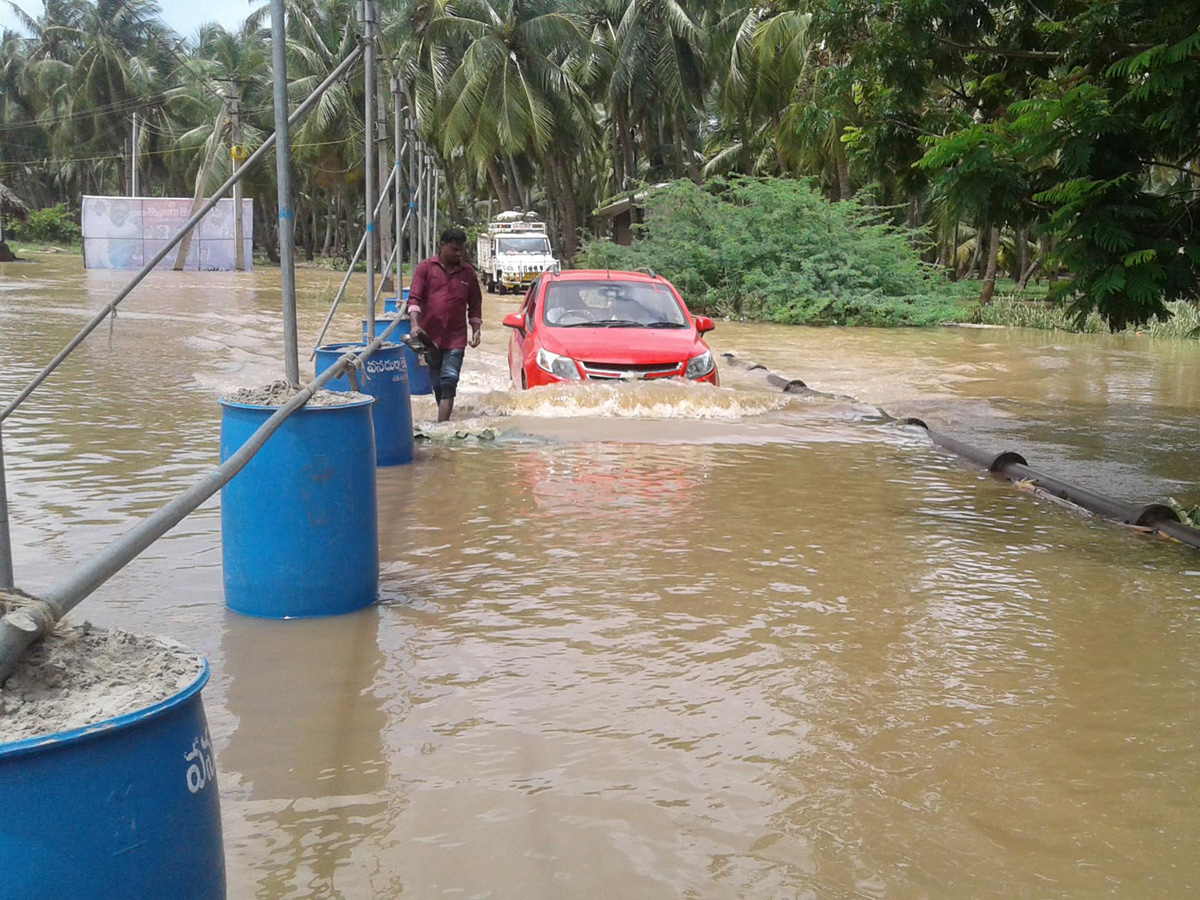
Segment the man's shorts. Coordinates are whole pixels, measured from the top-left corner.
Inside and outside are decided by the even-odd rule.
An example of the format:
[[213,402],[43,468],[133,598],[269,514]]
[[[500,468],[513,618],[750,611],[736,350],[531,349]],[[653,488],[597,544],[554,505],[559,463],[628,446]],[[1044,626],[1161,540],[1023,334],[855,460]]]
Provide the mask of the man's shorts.
[[431,346],[426,352],[432,389],[436,400],[453,399],[456,395],[456,390],[465,353],[463,348],[445,350]]

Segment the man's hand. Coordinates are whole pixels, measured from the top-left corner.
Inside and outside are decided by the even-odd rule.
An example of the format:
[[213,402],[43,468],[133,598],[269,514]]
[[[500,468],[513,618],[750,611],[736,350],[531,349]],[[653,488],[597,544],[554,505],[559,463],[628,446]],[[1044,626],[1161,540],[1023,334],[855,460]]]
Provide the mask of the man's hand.
[[410,333],[413,340],[428,344],[427,335],[425,331],[418,325],[418,314],[414,311],[410,313]]
[[480,328],[476,327],[472,329],[472,333],[469,342],[469,346],[472,348],[477,348],[481,342],[481,333]]

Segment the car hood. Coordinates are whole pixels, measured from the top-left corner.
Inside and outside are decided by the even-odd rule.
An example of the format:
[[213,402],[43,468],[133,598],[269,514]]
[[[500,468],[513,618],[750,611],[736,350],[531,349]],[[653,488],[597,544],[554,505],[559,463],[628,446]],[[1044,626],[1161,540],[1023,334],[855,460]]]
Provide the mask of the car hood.
[[704,352],[707,348],[693,328],[666,329],[638,328],[557,328],[546,326],[542,332],[542,344],[550,351],[584,361],[624,364],[646,364],[678,362]]

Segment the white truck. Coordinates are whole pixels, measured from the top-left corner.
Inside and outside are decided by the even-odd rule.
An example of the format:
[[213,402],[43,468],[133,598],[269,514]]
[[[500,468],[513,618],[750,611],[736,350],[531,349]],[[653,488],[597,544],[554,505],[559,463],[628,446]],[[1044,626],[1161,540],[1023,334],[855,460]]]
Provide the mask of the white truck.
[[491,219],[486,232],[479,235],[477,241],[477,271],[488,290],[504,294],[511,290],[515,292],[522,291],[541,273],[554,267],[557,261],[554,257],[545,225],[535,214],[511,211],[499,214]]

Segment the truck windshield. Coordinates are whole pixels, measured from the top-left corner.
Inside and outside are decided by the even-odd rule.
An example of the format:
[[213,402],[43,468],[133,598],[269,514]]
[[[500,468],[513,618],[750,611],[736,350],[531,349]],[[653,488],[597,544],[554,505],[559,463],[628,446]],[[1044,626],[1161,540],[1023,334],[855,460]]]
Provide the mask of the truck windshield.
[[589,282],[581,281],[556,282],[548,286],[544,302],[543,321],[549,325],[559,327],[628,327],[681,328],[688,326],[680,304],[669,289],[662,285],[640,282],[610,281]]
[[549,240],[544,237],[502,237],[497,240],[497,252],[504,253],[550,253]]

